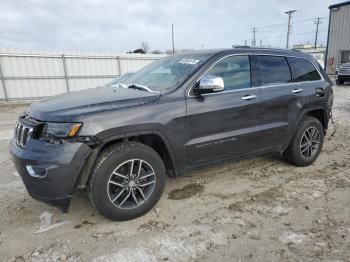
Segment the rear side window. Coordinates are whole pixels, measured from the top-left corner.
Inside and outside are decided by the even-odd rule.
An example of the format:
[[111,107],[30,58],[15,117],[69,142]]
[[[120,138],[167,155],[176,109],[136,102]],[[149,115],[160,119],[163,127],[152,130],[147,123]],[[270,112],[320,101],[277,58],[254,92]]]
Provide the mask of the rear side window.
[[291,82],[291,74],[290,69],[285,57],[275,56],[256,56],[256,60],[257,80],[259,85],[281,84]]
[[291,68],[293,80],[294,82],[315,81],[320,80],[321,78],[318,72],[314,66],[309,60],[305,59],[289,57],[287,59],[289,64]]

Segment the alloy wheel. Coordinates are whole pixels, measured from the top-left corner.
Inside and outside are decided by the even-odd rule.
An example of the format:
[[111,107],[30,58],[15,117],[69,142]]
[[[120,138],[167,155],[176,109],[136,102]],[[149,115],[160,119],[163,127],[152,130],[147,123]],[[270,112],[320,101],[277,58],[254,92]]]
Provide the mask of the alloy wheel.
[[301,154],[304,158],[309,159],[313,157],[317,152],[321,141],[321,137],[320,133],[316,127],[310,127],[306,129],[301,138],[300,145],[300,150]]
[[146,202],[150,198],[155,187],[156,179],[154,170],[150,164],[143,160],[139,159],[131,159],[120,164],[111,174],[107,184],[107,190],[109,198],[112,203],[119,208],[124,209],[132,209],[140,206]]

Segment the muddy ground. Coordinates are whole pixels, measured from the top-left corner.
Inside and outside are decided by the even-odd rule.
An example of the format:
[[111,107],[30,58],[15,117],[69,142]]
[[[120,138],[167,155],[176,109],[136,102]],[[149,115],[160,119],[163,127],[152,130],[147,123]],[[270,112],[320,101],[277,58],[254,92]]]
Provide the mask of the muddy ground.
[[[334,112],[336,129],[331,125],[325,141],[324,148],[318,160],[310,167],[298,168],[285,163],[277,156],[272,155],[234,162],[228,162],[192,172],[182,177],[167,180],[166,190],[157,207],[143,217],[128,222],[114,222],[106,220],[96,212],[83,196],[75,196],[72,201],[70,213],[64,214],[52,207],[36,201],[29,197],[11,162],[8,147],[16,115],[24,110],[24,106],[0,106],[0,259],[6,261],[173,261],[345,261],[350,261],[350,86],[335,87],[335,101]],[[45,228],[45,220],[50,224],[50,217],[55,228]]]

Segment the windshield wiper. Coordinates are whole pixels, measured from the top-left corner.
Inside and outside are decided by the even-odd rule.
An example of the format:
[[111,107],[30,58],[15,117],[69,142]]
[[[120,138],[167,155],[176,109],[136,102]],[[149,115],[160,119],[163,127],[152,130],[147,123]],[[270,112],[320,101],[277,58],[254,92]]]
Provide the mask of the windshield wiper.
[[127,86],[127,88],[131,88],[135,89],[140,90],[151,92],[155,92],[154,93],[157,91],[154,91],[148,87],[143,85],[137,84],[131,84]]

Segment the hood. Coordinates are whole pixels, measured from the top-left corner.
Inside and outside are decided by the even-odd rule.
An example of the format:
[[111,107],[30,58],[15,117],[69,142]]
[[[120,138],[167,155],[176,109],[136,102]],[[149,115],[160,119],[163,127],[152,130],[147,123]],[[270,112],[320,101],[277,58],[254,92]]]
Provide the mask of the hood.
[[41,121],[51,121],[64,122],[75,121],[77,118],[87,114],[92,114],[92,113],[112,110],[134,106],[140,106],[155,101],[160,97],[160,93],[153,93],[145,91],[133,89],[126,89],[117,87],[105,86],[106,87],[94,88],[70,93],[47,98],[34,103],[27,109],[27,114],[31,117]]

